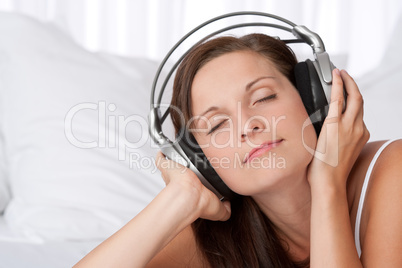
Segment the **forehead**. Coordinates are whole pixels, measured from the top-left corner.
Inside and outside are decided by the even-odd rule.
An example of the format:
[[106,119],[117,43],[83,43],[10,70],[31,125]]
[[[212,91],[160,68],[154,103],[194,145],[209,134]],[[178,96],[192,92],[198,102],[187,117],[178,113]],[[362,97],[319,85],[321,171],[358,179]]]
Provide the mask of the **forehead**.
[[278,72],[270,60],[255,52],[247,51],[240,51],[236,52],[231,52],[218,57],[208,62],[199,70],[194,78],[191,91],[192,99],[193,114],[197,114],[202,109],[209,105],[234,98],[244,93],[246,85],[257,78],[263,76],[277,76]]

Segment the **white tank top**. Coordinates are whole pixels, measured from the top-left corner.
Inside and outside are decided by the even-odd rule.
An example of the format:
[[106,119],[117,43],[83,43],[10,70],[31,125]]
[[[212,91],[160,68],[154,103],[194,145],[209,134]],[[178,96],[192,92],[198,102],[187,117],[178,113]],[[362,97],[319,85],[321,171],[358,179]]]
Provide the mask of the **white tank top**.
[[373,168],[377,160],[384,149],[391,143],[397,139],[393,139],[386,142],[381,146],[374,156],[370,164],[366,173],[366,174],[362,188],[356,217],[355,228],[355,243],[356,247],[359,257],[361,256],[360,233],[360,228],[361,216],[365,198],[367,188]]

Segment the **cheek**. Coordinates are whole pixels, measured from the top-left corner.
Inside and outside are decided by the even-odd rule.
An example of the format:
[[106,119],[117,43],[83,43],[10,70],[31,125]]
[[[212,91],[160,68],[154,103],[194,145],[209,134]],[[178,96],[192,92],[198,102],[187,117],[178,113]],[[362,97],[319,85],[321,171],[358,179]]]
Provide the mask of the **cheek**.
[[218,173],[220,175],[218,171],[218,170],[223,169],[228,169],[231,165],[233,158],[232,156],[233,154],[228,147],[224,148],[218,148],[213,146],[209,146],[209,147],[203,149],[203,151],[208,160],[211,164],[212,166]]
[[312,159],[313,155],[312,153],[315,149],[317,141],[317,138],[314,127],[301,100],[294,103],[294,108],[290,116],[292,118],[292,122],[287,125],[286,131],[292,134],[291,138],[294,142],[295,156],[296,159],[293,161],[300,161],[298,165],[304,166],[309,164]]
[[289,167],[303,166],[308,164],[312,158],[311,152],[315,150],[317,139],[314,127],[311,122],[303,103],[298,95],[295,95],[288,99],[278,109],[275,115],[276,121],[274,121],[275,132],[280,138],[284,138],[287,142],[288,146],[285,151],[283,157],[285,157]]
[[294,113],[297,121],[298,128],[296,130],[299,135],[300,135],[301,139],[302,142],[305,148],[315,148],[317,140],[317,136],[315,132],[315,129],[302,102],[300,101],[297,108],[298,112]]
[[236,168],[234,167],[241,165],[241,161],[239,156],[233,149],[233,147],[218,148],[212,146],[203,149],[203,151],[208,160],[214,169],[223,181],[228,185],[228,178],[232,178],[236,173]]
[[205,136],[202,138],[196,138],[198,144],[202,149],[206,155],[212,157],[212,156],[216,156],[222,149],[233,148],[234,146],[233,132],[230,130],[219,130],[221,131],[216,131],[212,134],[208,135],[207,137]]
[[231,147],[235,146],[234,145],[234,133],[233,128],[225,128],[215,132],[211,135],[210,144],[216,148],[219,149]]
[[313,125],[311,122],[312,121],[308,118],[306,121],[306,125],[302,127],[301,133],[302,137],[302,142],[307,151],[309,149],[310,149],[314,150],[316,146],[317,142],[317,137],[314,126]]

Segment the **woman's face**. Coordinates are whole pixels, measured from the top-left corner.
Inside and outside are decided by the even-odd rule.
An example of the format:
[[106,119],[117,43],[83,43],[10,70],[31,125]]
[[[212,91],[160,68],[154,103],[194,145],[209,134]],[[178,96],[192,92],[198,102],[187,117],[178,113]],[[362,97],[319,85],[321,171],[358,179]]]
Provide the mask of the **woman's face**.
[[194,79],[192,86],[192,104],[193,124],[192,129],[194,136],[217,173],[232,190],[243,195],[255,195],[290,185],[296,177],[303,177],[312,158],[306,147],[315,149],[316,139],[314,128],[311,124],[298,92],[287,78],[278,71],[271,62],[257,53],[246,51],[226,53],[210,61],[199,70]]

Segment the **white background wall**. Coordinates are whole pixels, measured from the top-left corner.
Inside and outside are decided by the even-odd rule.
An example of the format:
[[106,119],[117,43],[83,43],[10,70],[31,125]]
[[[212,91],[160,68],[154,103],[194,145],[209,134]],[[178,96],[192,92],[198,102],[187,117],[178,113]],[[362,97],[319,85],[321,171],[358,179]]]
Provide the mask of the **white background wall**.
[[70,0],[0,0],[0,10],[26,13],[45,21],[49,21],[56,24],[73,36],[76,41],[92,51],[103,51],[126,56],[143,56],[155,59],[161,59],[175,42],[188,31],[200,23],[214,16],[233,11],[247,10],[262,11],[282,16],[298,24],[303,24],[320,34],[330,55],[340,55],[347,56],[348,62],[342,62],[341,68],[345,68],[356,77],[372,69],[380,60],[391,37],[392,32],[402,6],[402,1],[398,0],[257,0],[250,1],[234,0]]

